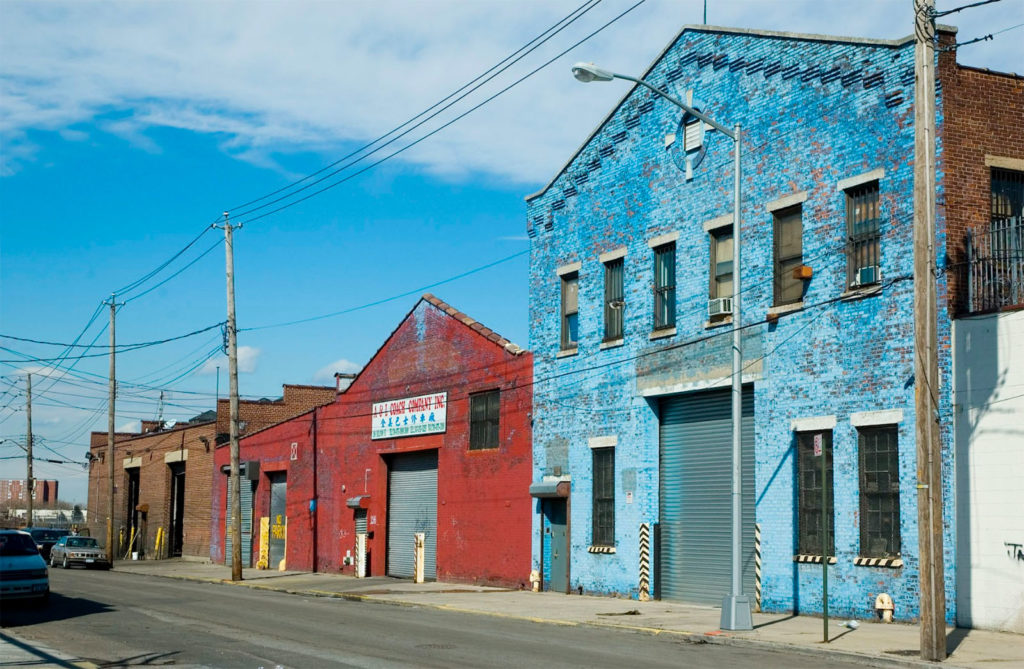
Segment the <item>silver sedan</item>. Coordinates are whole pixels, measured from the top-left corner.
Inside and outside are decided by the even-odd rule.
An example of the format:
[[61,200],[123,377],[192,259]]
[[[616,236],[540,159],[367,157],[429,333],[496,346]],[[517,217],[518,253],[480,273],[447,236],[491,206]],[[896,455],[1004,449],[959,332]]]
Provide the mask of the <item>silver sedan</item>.
[[51,548],[49,563],[52,568],[59,564],[66,569],[74,565],[80,565],[90,568],[110,569],[110,564],[107,560],[105,551],[99,547],[95,538],[79,536],[64,536]]

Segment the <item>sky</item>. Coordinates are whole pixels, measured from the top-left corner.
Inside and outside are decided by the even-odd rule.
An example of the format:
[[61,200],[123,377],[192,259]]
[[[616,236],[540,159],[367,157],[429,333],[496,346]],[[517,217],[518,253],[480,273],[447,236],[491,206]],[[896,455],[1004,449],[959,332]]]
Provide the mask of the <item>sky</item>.
[[[175,339],[117,355],[116,428],[136,431],[142,419],[186,420],[210,408],[229,388],[220,325],[227,318],[223,232],[210,226],[228,212],[234,231],[240,393],[247,398],[280,397],[283,383],[332,385],[334,371],[355,372],[369,360],[425,291],[433,293],[521,346],[528,346],[525,196],[545,185],[627,90],[622,83],[582,86],[571,77],[570,66],[583,59],[623,73],[641,74],[684,25],[703,23],[701,0],[559,0],[394,2],[0,2],[0,401],[0,479],[25,477],[26,374],[32,373],[35,456],[62,463],[35,462],[35,477],[60,480],[60,500],[85,503],[87,472],[82,465],[91,430],[106,431],[109,308],[102,303],[116,293],[118,346]],[[710,0],[709,25],[891,39],[908,36],[913,30],[912,0]],[[940,22],[957,26],[961,43],[993,33],[995,38],[960,48],[958,62],[1003,71],[1024,72],[1024,0],[1003,0],[946,16]],[[940,11],[969,4],[939,0]]]

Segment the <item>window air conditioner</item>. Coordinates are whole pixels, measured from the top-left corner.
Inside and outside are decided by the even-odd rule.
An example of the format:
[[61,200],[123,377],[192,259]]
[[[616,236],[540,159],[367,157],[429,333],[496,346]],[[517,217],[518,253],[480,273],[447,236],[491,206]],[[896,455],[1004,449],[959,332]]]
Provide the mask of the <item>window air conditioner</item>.
[[732,298],[717,298],[709,300],[708,308],[710,317],[732,314],[733,310],[732,302]]
[[879,283],[881,276],[880,268],[877,264],[870,266],[862,267],[857,270],[854,286],[861,286]]

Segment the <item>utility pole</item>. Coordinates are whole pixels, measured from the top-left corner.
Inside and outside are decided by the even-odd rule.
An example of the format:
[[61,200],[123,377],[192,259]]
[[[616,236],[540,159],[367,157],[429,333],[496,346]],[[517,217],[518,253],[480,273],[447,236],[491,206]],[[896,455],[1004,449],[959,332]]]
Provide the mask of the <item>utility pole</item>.
[[935,0],[915,0],[915,105],[914,213],[913,222],[915,397],[920,613],[920,658],[929,661],[940,661],[946,659],[945,597],[941,454],[938,402],[939,381],[937,355],[937,304],[935,266],[935,222],[936,200],[935,151]]
[[110,310],[109,341],[108,413],[107,448],[106,456],[107,460],[108,485],[107,514],[106,550],[108,564],[113,567],[116,554],[114,546],[114,501],[115,485],[114,481],[115,473],[115,421],[116,376],[115,355],[116,337],[115,330],[116,308],[116,295],[112,294],[109,303]]
[[26,375],[26,403],[27,425],[26,452],[27,458],[26,521],[26,526],[31,527],[33,523],[34,499],[33,501],[34,489],[33,464],[33,439],[32,420],[31,399],[32,395],[31,378],[31,372]]
[[230,529],[232,542],[231,561],[232,570],[231,581],[242,581],[241,538],[240,469],[238,416],[239,410],[237,364],[237,330],[236,325],[233,257],[233,228],[229,220],[228,212],[224,212],[224,220],[226,264],[227,320],[226,326],[229,369],[229,385],[230,483],[229,487]]

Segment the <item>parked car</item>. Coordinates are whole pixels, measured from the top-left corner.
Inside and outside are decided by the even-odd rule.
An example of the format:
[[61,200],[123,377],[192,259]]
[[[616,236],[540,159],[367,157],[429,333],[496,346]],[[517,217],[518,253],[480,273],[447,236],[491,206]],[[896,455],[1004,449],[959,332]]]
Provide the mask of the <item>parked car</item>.
[[59,538],[69,535],[71,531],[64,529],[59,529],[32,527],[28,527],[23,529],[32,536],[36,543],[38,549],[44,560],[48,560],[52,546],[56,543]]
[[51,551],[49,561],[50,566],[54,567],[59,564],[66,569],[74,565],[81,565],[87,568],[95,568],[110,569],[111,565],[108,561],[104,550],[100,548],[95,538],[82,536],[63,536],[56,542]]
[[0,600],[6,601],[15,599],[34,598],[45,602],[49,597],[49,583],[46,563],[39,553],[36,542],[29,533],[17,530],[3,529],[0,532]]

